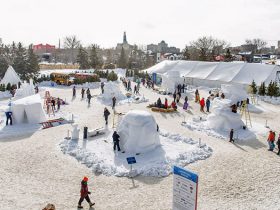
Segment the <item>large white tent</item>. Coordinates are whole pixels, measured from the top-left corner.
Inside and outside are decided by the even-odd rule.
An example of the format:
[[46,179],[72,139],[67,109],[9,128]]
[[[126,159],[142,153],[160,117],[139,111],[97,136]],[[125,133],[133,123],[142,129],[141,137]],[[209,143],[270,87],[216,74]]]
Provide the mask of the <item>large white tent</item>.
[[1,84],[5,84],[6,86],[9,82],[12,85],[18,85],[19,82],[21,82],[20,78],[13,68],[12,66],[9,66],[3,78],[0,83]]
[[[156,73],[162,76],[163,84],[168,84],[164,80],[172,80],[174,85],[176,85],[176,82],[179,83],[184,79],[187,84],[199,86],[202,85],[210,87],[219,87],[223,84],[238,84],[247,85],[251,84],[253,80],[259,85],[263,82],[268,83],[271,81],[275,81],[277,71],[280,71],[280,67],[276,65],[259,64],[251,63],[241,63],[212,62],[190,61],[172,61],[166,60],[156,65],[151,67],[146,70],[149,74]],[[177,77],[176,81],[173,75],[178,75],[178,79]],[[172,75],[172,78],[169,79],[168,75]]]

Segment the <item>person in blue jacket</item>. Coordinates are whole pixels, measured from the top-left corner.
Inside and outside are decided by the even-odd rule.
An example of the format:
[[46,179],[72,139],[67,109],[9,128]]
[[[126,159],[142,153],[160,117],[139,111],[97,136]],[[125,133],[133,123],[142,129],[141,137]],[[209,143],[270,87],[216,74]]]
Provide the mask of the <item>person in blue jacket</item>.
[[206,101],[206,105],[207,111],[205,112],[209,112],[210,105],[210,101],[209,96]]

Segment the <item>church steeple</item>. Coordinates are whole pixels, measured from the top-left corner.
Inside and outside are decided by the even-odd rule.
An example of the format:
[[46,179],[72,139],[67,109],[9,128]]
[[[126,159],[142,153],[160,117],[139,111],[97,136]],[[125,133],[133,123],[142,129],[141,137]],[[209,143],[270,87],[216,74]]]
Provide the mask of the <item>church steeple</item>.
[[123,39],[123,44],[127,44],[126,32],[124,32]]

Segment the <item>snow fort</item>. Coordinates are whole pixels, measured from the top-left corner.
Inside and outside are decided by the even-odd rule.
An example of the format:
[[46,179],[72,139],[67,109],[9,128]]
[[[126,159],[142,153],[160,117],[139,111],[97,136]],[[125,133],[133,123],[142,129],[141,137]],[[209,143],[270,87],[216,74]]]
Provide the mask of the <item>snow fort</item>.
[[120,142],[121,147],[127,152],[136,153],[143,153],[148,152],[155,149],[156,147],[160,145],[160,141],[159,134],[157,131],[157,124],[153,116],[147,111],[142,111],[134,110],[128,112],[121,121],[118,128],[118,132],[120,136],[121,141]]
[[239,113],[233,113],[231,109],[231,105],[235,104],[230,100],[228,99],[223,99],[215,98],[212,103],[212,112],[211,114],[207,116],[207,122],[209,127],[217,131],[228,131],[231,129],[240,129],[245,125],[241,119],[241,117]]

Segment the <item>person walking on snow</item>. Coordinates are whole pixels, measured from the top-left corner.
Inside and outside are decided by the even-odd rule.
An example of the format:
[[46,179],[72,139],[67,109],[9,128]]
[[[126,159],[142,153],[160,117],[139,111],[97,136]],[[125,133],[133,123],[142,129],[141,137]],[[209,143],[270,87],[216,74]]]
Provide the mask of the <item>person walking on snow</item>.
[[174,103],[176,100],[176,90],[173,94]]
[[87,95],[90,94],[90,89],[88,88],[86,92]]
[[205,112],[209,112],[210,105],[210,101],[209,96],[206,101],[206,105],[207,111]]
[[108,122],[108,117],[110,114],[109,110],[105,107],[104,110],[104,116],[106,124],[107,126]]
[[229,142],[234,142],[233,138],[234,130],[232,128],[230,131],[230,135],[229,136],[230,138]]
[[166,110],[168,107],[168,102],[167,98],[165,98],[165,102],[164,107]]
[[84,97],[85,89],[83,88],[82,87],[81,92],[82,100]]
[[205,102],[203,97],[200,101],[200,111],[203,112],[204,112]]
[[101,82],[101,91],[103,95],[104,93],[104,82]]
[[268,142],[269,147],[268,151],[273,151],[274,147],[275,147],[274,143],[275,139],[275,133],[271,130],[270,129],[269,135],[267,140]]
[[134,89],[134,94],[138,93],[137,92],[137,86],[135,84]]
[[57,98],[57,110],[60,110],[61,101],[60,98]]
[[118,150],[119,152],[120,150],[119,142],[120,140],[119,141],[120,136],[116,133],[118,132],[114,131],[113,136],[112,135],[114,145],[113,148],[115,152],[117,146]]
[[90,207],[92,207],[92,206],[96,204],[94,202],[93,204],[90,200],[89,195],[90,194],[92,193],[88,191],[88,186],[87,181],[88,183],[88,177],[84,177],[82,181],[81,182],[80,198],[78,204],[78,208],[80,208],[78,209],[83,208],[82,203],[85,198],[88,203],[89,203]]
[[115,109],[116,101],[115,95],[112,99],[112,109]]
[[74,85],[72,92],[73,92],[73,97],[76,97],[76,89]]
[[87,95],[88,103],[89,105],[92,97],[90,93]]
[[10,111],[8,111],[4,114],[6,114],[6,127],[9,123],[10,120],[10,125],[12,125],[12,112]]

